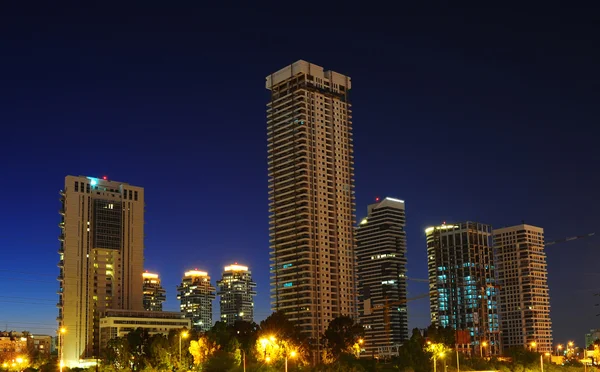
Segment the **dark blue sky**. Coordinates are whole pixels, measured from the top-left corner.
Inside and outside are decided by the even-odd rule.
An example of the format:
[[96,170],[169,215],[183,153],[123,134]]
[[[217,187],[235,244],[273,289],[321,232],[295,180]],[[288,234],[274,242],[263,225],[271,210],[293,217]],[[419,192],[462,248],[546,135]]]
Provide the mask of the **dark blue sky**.
[[[206,8],[150,2],[109,7],[58,8],[40,4],[34,9],[0,7],[0,148],[3,212],[0,228],[0,326],[51,334],[55,328],[59,192],[66,174],[101,176],[146,187],[146,268],[160,272],[168,292],[167,310],[176,310],[175,288],[184,270],[196,267],[218,277],[223,265],[236,261],[250,265],[258,283],[257,320],[268,316],[268,231],[265,105],[269,96],[263,85],[265,76],[300,58],[353,77],[357,218],[362,217],[376,196],[390,196],[407,200],[409,276],[426,278],[424,227],[444,221],[475,220],[500,226],[526,222],[544,227],[548,240],[597,231],[600,226],[598,125],[600,117],[600,39],[593,9],[543,8],[457,9],[441,4],[435,9],[308,6],[307,11],[290,3],[273,8]],[[556,342],[574,339],[582,344],[584,331],[600,326],[593,291],[599,291],[598,237],[549,247],[548,256],[552,311]],[[410,327],[428,325],[428,300],[421,300],[409,306]],[[411,296],[427,291],[426,283],[409,283]]]

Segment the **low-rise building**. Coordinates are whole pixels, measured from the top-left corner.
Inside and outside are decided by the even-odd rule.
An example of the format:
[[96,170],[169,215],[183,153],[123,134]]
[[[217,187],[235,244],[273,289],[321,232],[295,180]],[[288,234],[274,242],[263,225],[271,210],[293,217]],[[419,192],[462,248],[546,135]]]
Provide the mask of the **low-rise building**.
[[7,332],[0,332],[0,362],[9,361],[21,356],[23,354],[27,353],[27,341],[28,339],[26,334],[19,332],[9,331]]
[[111,339],[125,336],[130,332],[140,328],[145,329],[150,335],[157,334],[168,334],[170,330],[184,328],[191,329],[191,320],[184,317],[182,313],[176,312],[159,312],[143,311],[121,310],[111,310],[105,312],[103,317],[100,320],[100,344],[102,348],[106,347],[107,342]]

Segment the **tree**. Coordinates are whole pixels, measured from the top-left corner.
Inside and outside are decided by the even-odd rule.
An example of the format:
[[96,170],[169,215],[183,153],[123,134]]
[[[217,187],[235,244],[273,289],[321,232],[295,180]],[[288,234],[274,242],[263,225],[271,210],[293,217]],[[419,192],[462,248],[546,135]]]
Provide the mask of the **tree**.
[[285,339],[300,344],[306,341],[306,337],[302,334],[300,330],[296,325],[296,324],[290,321],[284,312],[279,311],[272,314],[260,323],[259,331],[260,335],[271,335],[279,339]]
[[339,316],[331,321],[325,333],[327,344],[334,358],[337,359],[344,353],[350,354],[354,354],[354,349],[364,335],[364,328],[359,324],[355,323],[351,317],[347,316]]
[[105,356],[104,358],[108,364],[118,370],[127,369],[132,356],[129,350],[129,345],[127,339],[122,337],[118,337],[108,341],[106,349],[104,351]]
[[221,350],[217,350],[212,357],[208,360],[203,369],[203,371],[210,372],[223,372],[232,370],[235,366],[236,362],[232,354]]
[[192,340],[190,343],[189,350],[190,353],[193,357],[194,365],[198,366],[204,364],[209,358],[213,354],[218,350],[218,346],[215,342],[211,340],[206,336],[202,336],[196,341]]

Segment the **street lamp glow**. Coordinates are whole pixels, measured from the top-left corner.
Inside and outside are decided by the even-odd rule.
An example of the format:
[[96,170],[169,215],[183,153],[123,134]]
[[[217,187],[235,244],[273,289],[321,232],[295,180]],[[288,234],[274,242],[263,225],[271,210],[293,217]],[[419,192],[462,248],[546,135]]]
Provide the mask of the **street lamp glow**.
[[568,344],[569,347],[573,347],[574,343],[571,341],[569,341]]
[[551,353],[547,352],[546,351],[545,356],[550,356],[550,354]]
[[262,347],[265,348],[269,341],[267,338],[261,338],[260,341]]
[[187,338],[189,334],[187,334],[189,333],[184,331],[181,336],[183,337],[181,338]]
[[483,347],[486,347],[487,346],[487,342],[485,341],[483,341],[482,344]]
[[362,345],[364,342],[364,341],[361,337],[358,341],[358,343]]
[[60,333],[65,334],[66,332],[66,328],[65,327],[61,327],[60,329]]
[[290,356],[291,358],[295,358],[297,354],[296,351],[291,351]]
[[562,350],[563,346],[564,345],[560,344],[557,346],[558,350]]
[[267,364],[268,363],[272,360],[271,359],[268,355],[265,360],[266,360]]
[[16,358],[16,362],[20,364],[23,363],[24,360],[22,359],[24,358],[18,357]]
[[275,342],[276,340],[277,339],[273,336],[270,336],[269,339],[271,342]]
[[534,341],[531,342],[531,347],[534,347],[534,349],[537,345],[538,344]]

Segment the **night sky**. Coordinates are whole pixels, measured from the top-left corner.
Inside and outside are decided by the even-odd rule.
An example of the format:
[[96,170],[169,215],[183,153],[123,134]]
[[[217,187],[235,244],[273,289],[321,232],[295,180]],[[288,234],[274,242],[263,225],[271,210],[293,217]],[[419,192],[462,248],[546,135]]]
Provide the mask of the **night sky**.
[[[269,315],[266,102],[265,76],[301,58],[352,77],[353,89],[357,219],[366,215],[366,206],[378,196],[406,199],[409,277],[427,278],[424,228],[435,223],[473,220],[499,227],[525,222],[544,227],[547,240],[600,231],[599,199],[600,41],[598,10],[539,7],[460,9],[440,4],[427,9],[342,6],[289,2],[274,7],[210,8],[173,2],[102,3],[86,8],[57,8],[45,3],[14,5],[4,2],[0,7],[0,190],[3,196],[0,230],[0,328],[52,334],[56,328],[59,196],[66,175],[104,176],[146,188],[146,268],[161,273],[168,299],[164,310],[178,310],[175,288],[185,269],[206,269],[216,281],[224,265],[237,261],[250,266],[258,285],[256,321]],[[549,279],[555,342],[574,340],[581,345],[585,331],[600,326],[599,304],[599,237],[594,237],[548,247]],[[430,320],[427,299],[409,304],[410,327],[425,327]],[[409,282],[409,297],[428,291],[426,283]]]

